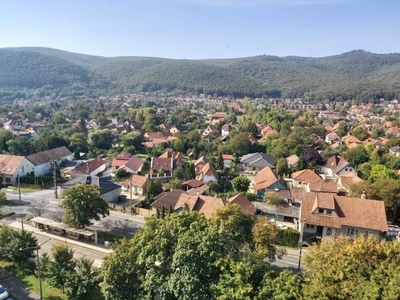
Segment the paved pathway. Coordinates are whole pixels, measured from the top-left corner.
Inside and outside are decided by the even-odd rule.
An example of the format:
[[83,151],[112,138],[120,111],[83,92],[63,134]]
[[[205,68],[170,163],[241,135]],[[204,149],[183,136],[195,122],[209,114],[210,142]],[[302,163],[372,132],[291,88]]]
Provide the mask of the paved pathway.
[[1,268],[0,269],[0,282],[16,299],[23,300],[38,300],[40,299],[39,295],[38,295],[32,291],[22,282],[14,276],[9,273],[9,272]]

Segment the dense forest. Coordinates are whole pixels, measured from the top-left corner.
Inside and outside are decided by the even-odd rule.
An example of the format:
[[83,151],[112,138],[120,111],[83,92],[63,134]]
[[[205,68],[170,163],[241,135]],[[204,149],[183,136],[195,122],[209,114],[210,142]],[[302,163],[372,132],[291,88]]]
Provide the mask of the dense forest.
[[229,59],[189,60],[178,60],[144,57],[101,57],[68,52],[54,49],[30,47],[31,48],[0,48],[0,100],[11,101],[18,99],[26,99],[32,96],[58,98],[69,96],[161,91],[168,92],[187,92],[213,94],[222,96],[291,98],[302,97],[312,101],[326,100],[331,101],[341,101],[352,99],[362,102],[372,102],[382,97],[389,99],[400,98],[400,54],[375,54],[360,50],[353,51],[338,55],[320,58],[298,57],[280,57],[263,55],[254,57]]

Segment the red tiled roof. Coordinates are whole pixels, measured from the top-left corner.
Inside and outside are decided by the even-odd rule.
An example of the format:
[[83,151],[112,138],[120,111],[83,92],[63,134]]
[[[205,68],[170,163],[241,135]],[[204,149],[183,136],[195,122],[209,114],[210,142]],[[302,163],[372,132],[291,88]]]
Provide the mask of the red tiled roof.
[[255,190],[262,190],[267,188],[273,184],[278,181],[278,175],[269,167],[265,167],[256,175],[254,179],[255,181]]
[[240,206],[240,210],[244,213],[253,215],[254,214],[256,213],[256,210],[254,206],[245,196],[241,194],[237,194],[237,195],[232,197],[228,199],[228,203],[234,204],[238,204]]
[[[337,228],[345,226],[382,231],[386,231],[388,227],[387,224],[384,202],[382,201],[348,197],[329,194],[305,193],[302,201],[301,220],[306,220],[307,224]],[[314,213],[317,208],[321,208],[334,210],[337,214],[337,216]]]
[[129,160],[124,166],[130,169],[135,172],[140,172],[142,169],[144,163],[143,159],[142,159],[137,156],[132,156]]
[[106,164],[106,160],[105,162],[102,158],[98,157],[98,158],[92,160],[88,162],[80,167],[76,169],[76,171],[87,175],[96,170],[101,166]]

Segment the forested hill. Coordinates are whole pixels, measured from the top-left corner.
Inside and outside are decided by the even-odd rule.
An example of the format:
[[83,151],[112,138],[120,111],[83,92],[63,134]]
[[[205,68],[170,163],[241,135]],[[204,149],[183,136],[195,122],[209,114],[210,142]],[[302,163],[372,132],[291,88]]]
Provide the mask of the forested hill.
[[368,101],[383,97],[389,99],[400,98],[400,54],[375,54],[359,50],[324,58],[260,56],[246,58],[203,60],[178,60],[144,57],[101,57],[68,52],[49,48],[31,47],[27,48],[0,48],[0,100],[13,100],[21,98],[29,98],[34,95],[39,96],[62,97],[70,95],[94,95],[137,92],[144,91],[193,92],[223,95],[258,97],[305,97],[312,100],[340,100],[355,99],[361,101]]

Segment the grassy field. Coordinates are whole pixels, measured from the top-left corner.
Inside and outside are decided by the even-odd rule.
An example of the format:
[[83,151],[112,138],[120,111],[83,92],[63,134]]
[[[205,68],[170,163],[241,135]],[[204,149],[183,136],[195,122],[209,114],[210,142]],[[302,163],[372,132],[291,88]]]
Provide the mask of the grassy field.
[[[33,272],[31,268],[26,268],[23,270],[18,270],[15,265],[11,262],[4,261],[0,261],[0,267],[4,268],[13,273],[13,275],[23,282],[26,286],[37,294],[40,295],[39,282],[37,276]],[[42,286],[43,298],[47,300],[65,300],[68,298],[63,294],[61,290],[53,287],[50,287],[47,281],[42,279]],[[31,267],[35,267],[32,264]],[[17,299],[20,300],[25,300],[23,299]]]

